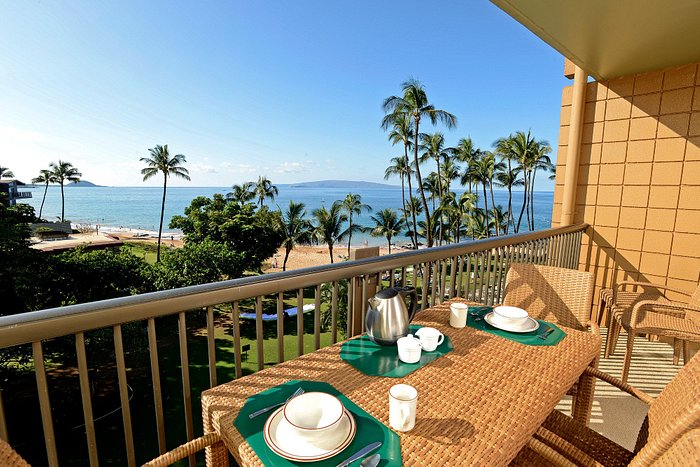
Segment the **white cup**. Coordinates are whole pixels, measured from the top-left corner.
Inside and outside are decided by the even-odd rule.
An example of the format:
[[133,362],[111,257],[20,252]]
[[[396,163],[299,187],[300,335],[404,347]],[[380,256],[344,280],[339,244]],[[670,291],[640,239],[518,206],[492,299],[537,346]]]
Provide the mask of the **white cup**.
[[422,350],[430,352],[434,351],[444,340],[444,335],[438,330],[434,328],[430,327],[424,327],[416,330],[416,335],[420,339],[421,343]]
[[412,364],[416,363],[420,361],[422,346],[421,340],[416,338],[411,333],[406,336],[398,339],[397,344],[398,357],[402,362]]
[[389,416],[390,426],[396,430],[404,432],[409,431],[414,428],[416,418],[417,400],[418,394],[415,388],[406,384],[398,384],[393,386],[389,390]]
[[450,304],[450,325],[455,328],[464,328],[467,323],[467,317],[468,307],[466,304],[459,302]]

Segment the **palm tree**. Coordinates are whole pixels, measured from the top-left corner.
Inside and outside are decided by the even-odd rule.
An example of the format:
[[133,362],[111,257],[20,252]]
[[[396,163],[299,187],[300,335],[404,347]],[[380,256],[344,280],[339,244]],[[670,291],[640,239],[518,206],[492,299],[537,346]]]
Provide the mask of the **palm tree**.
[[191,180],[187,169],[181,166],[186,162],[186,157],[181,154],[170,157],[167,143],[163,146],[157,145],[153,148],[149,149],[150,157],[143,157],[139,160],[148,165],[140,171],[143,176],[143,182],[160,173],[163,173],[163,192],[159,228],[157,250],[157,262],[160,262],[160,257],[161,241],[168,177],[173,176],[189,181]]
[[284,238],[282,245],[285,249],[285,255],[283,263],[283,271],[286,271],[286,266],[290,252],[292,251],[297,244],[307,244],[311,242],[313,227],[309,221],[305,219],[306,212],[304,203],[295,203],[291,199],[288,208],[283,214],[280,209],[281,226]]
[[[410,184],[410,178],[413,172],[411,165],[407,156],[399,156],[391,159],[391,164],[385,170],[384,179],[388,180],[391,176],[398,175],[401,181],[402,197],[402,212],[404,217],[404,221],[407,227],[409,225],[408,218],[408,213],[406,207],[405,184],[405,179],[408,178]],[[411,236],[414,247],[416,246],[414,237]]]
[[398,235],[404,227],[404,220],[400,218],[394,210],[389,208],[376,212],[376,216],[371,216],[372,221],[375,222],[375,226],[371,232],[371,236],[383,236],[387,239],[389,247],[389,254],[391,254],[391,241],[392,237]]
[[372,208],[369,205],[362,203],[361,196],[362,195],[349,193],[342,202],[342,207],[348,214],[349,226],[347,230],[348,234],[348,257],[350,256],[351,242],[353,232],[363,230],[361,226],[353,224],[353,214],[361,215],[363,211],[371,212]]
[[411,78],[402,83],[403,96],[390,96],[383,101],[383,108],[386,114],[382,122],[382,128],[385,129],[394,124],[397,118],[410,118],[414,126],[413,133],[414,166],[416,170],[416,177],[425,213],[428,248],[432,246],[433,242],[430,224],[431,220],[428,205],[422,187],[422,180],[420,172],[418,151],[419,147],[418,140],[420,132],[420,122],[423,117],[428,117],[433,125],[441,122],[449,129],[456,127],[457,118],[452,114],[443,110],[439,110],[429,103],[425,89],[419,81]]
[[531,230],[535,230],[534,221],[534,204],[535,182],[537,170],[540,169],[551,173],[553,165],[549,156],[548,155],[552,150],[551,146],[549,145],[547,141],[537,141],[532,164],[532,174],[530,182],[531,183],[530,190],[530,209],[531,223],[530,221]]
[[14,176],[13,172],[6,167],[4,167],[0,166],[0,179],[3,178],[14,178]]
[[438,176],[436,172],[430,172],[427,177],[423,178],[423,191],[428,193],[426,199],[430,200],[434,211],[436,208],[436,200],[439,199],[439,180]]
[[469,170],[470,166],[480,157],[480,150],[474,146],[470,137],[459,139],[457,146],[452,149],[452,153],[455,157],[457,161],[466,164],[465,175],[463,176],[461,181],[462,185],[468,185],[468,192],[472,193],[472,184],[473,180],[469,176],[470,171]]
[[316,221],[316,225],[314,232],[317,241],[325,243],[328,246],[331,263],[333,263],[333,247],[335,243],[342,242],[344,238],[348,235],[348,230],[343,230],[343,223],[347,222],[348,218],[342,211],[342,203],[339,201],[335,201],[329,210],[324,207],[313,210],[312,215]]
[[460,170],[459,172],[460,167],[457,165],[452,157],[448,157],[443,163],[440,175],[445,188],[445,192],[450,193],[451,183],[461,177]]
[[[408,152],[412,148],[414,136],[410,116],[406,115],[395,115],[391,123],[392,129],[389,134],[389,139],[393,146],[401,142],[404,148],[404,156],[407,162],[409,159]],[[408,186],[409,198],[414,195],[412,187],[412,176],[414,172],[414,165],[408,162],[406,170],[407,174],[406,177]],[[415,233],[417,229],[416,210],[411,210],[413,228],[411,236],[414,244],[414,248],[417,248],[417,239]],[[383,128],[385,124],[383,121]]]
[[[423,209],[421,200],[414,196],[410,196],[406,203],[406,210],[411,216],[414,221],[417,216],[421,214]],[[414,229],[408,228],[406,236],[409,236],[413,240],[415,249],[419,248],[418,247],[417,232],[417,222]]]
[[65,210],[64,185],[65,181],[74,182],[74,183],[80,181],[81,173],[69,162],[59,160],[58,163],[50,163],[50,168],[56,183],[59,183],[61,188],[61,200],[62,204],[61,213],[61,222],[65,222]]
[[45,184],[45,189],[43,195],[39,213],[38,215],[38,219],[41,219],[46,196],[49,184],[57,182],[51,170],[45,169],[40,170],[40,175],[32,179],[32,183],[37,184]]
[[506,226],[504,231],[507,236],[509,229],[509,224],[515,225],[512,209],[512,191],[513,187],[520,186],[524,184],[520,174],[521,170],[518,166],[513,168],[500,168],[495,175],[494,182],[497,186],[504,187],[508,190],[508,206],[506,215],[507,219]]
[[536,142],[529,131],[526,133],[519,131],[509,137],[509,148],[513,159],[517,161],[523,174],[524,191],[523,194],[523,204],[521,208],[517,224],[515,226],[515,233],[519,231],[523,215],[526,209],[530,210],[528,201],[530,189],[530,177],[534,156],[536,149]]
[[[438,131],[432,134],[421,134],[421,149],[423,152],[419,161],[424,162],[431,158],[435,160],[437,167],[436,173],[441,175],[441,168],[440,161],[448,158],[450,149],[444,147],[445,142],[444,135]],[[441,178],[439,177],[437,181],[439,198],[442,198],[443,194],[443,190]]]
[[235,183],[232,187],[232,192],[226,194],[226,199],[232,200],[241,205],[246,203],[254,199],[256,195],[254,191],[255,184],[252,182],[246,182],[239,185]]
[[272,184],[270,180],[263,176],[259,176],[258,180],[254,187],[254,192],[258,199],[258,201],[261,207],[263,206],[265,198],[269,198],[272,201],[278,194],[278,188]]

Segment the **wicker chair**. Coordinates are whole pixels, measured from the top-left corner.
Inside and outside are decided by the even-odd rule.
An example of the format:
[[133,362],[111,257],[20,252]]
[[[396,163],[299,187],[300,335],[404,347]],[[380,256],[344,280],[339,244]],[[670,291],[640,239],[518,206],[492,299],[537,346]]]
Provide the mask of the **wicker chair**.
[[[684,362],[688,361],[688,351],[687,342],[700,342],[700,284],[686,302],[680,302],[661,300],[639,300],[632,306],[625,307],[623,311],[614,308],[614,314],[616,323],[614,332],[619,334],[619,326],[623,327],[628,334],[621,380],[626,383],[629,373],[635,337],[640,334],[674,338],[674,363],[678,363],[678,357],[680,348],[677,344],[682,342]],[[687,292],[663,286],[667,290],[672,290],[688,296]],[[651,287],[661,287],[655,285]]]
[[530,315],[538,319],[546,320],[567,327],[580,330],[586,330],[590,327],[593,332],[600,333],[597,323],[591,319],[592,296],[594,288],[592,274],[588,272],[556,267],[517,263],[512,263],[507,274],[503,301],[504,305],[515,306],[527,310]]
[[656,399],[603,372],[589,367],[586,372],[621,389],[649,405],[648,415],[641,427],[634,451],[630,452],[612,441],[555,410],[511,464],[519,466],[576,465],[637,466],[660,465],[700,465],[700,358],[694,358],[666,387]]
[[0,438],[0,465],[6,467],[29,467],[29,464],[15,451],[12,448],[7,442]]
[[144,464],[144,467],[163,467],[168,466],[174,463],[198,452],[209,446],[221,441],[220,435],[216,433],[210,433],[186,443],[150,461]]

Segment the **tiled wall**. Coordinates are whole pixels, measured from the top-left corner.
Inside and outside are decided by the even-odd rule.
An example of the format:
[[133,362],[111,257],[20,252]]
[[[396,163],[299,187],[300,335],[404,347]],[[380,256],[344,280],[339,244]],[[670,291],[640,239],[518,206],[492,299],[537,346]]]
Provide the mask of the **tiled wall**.
[[[687,66],[602,82],[590,82],[587,86],[582,146],[576,201],[575,222],[586,222],[592,226],[584,240],[580,260],[581,268],[595,272],[597,289],[625,279],[659,282],[692,291],[700,280],[700,74],[697,63]],[[572,94],[570,86],[563,89],[559,142],[553,214],[553,226],[558,225],[560,219]]]

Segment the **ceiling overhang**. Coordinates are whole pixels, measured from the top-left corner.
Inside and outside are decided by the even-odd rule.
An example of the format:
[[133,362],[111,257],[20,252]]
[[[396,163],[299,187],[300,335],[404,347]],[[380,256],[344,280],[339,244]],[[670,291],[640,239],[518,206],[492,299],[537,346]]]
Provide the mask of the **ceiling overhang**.
[[599,81],[693,63],[700,62],[700,0],[490,0],[496,5],[547,43]]

